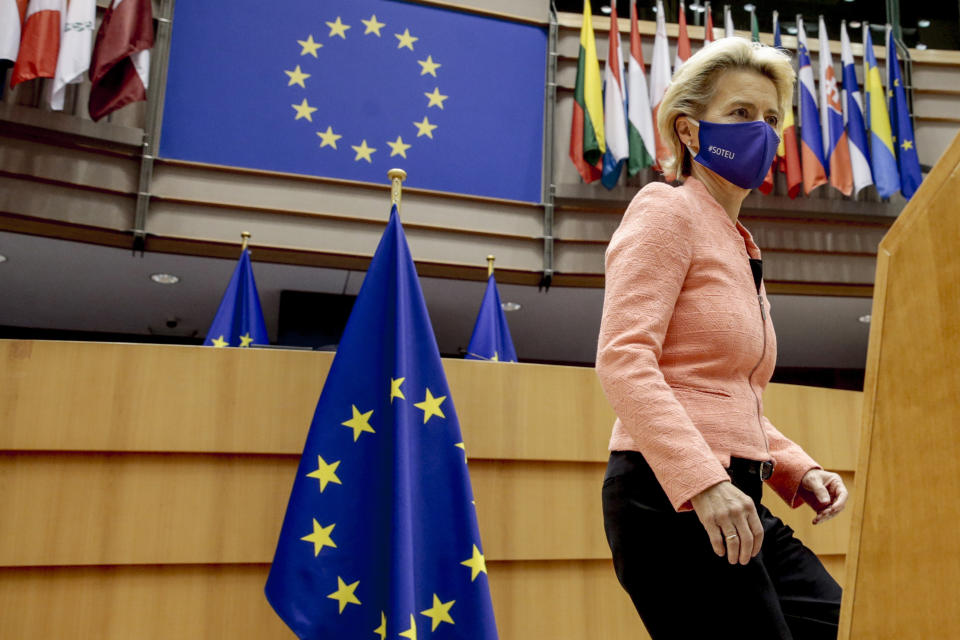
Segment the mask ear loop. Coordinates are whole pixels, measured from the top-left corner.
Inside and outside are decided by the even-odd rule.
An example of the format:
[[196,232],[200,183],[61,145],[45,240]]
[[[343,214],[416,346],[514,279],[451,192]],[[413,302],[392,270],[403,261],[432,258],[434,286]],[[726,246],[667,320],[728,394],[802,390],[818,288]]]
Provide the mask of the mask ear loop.
[[[691,161],[698,155],[699,151],[694,151],[687,143],[683,143],[689,153],[690,153]],[[684,114],[688,121],[695,123],[699,132],[700,126],[700,122],[696,119],[691,116]]]

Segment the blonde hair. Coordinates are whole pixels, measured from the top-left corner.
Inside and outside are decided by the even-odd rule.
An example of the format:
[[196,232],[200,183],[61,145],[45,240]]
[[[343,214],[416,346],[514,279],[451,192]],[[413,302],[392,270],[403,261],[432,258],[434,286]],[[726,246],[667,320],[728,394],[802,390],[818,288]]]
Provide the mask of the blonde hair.
[[660,104],[656,122],[662,142],[672,153],[671,157],[660,164],[665,175],[675,175],[681,180],[690,174],[691,168],[689,152],[680,140],[675,128],[676,120],[681,114],[699,118],[713,98],[717,88],[716,80],[719,74],[728,70],[753,70],[770,79],[776,87],[781,116],[776,129],[778,134],[782,134],[783,116],[792,106],[795,75],[789,56],[785,52],[764,44],[752,42],[740,37],[730,37],[717,40],[709,44],[688,59],[675,74]]

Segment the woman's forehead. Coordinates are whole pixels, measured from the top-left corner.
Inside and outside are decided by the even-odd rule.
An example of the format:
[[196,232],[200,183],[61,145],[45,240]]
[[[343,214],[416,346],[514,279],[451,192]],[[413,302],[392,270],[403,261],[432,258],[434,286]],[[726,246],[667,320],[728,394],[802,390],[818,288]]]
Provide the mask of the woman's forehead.
[[709,107],[718,107],[739,102],[749,103],[763,110],[779,111],[779,101],[776,86],[770,78],[758,72],[750,70],[734,69],[725,71],[716,77],[717,88]]

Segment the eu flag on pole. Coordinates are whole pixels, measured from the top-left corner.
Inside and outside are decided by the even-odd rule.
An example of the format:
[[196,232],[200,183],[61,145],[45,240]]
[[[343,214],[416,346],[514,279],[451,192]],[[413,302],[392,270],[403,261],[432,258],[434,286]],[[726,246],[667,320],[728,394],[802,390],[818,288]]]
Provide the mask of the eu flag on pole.
[[233,273],[214,319],[208,331],[204,344],[209,346],[220,347],[233,346],[248,347],[254,344],[269,345],[269,339],[265,324],[251,264],[249,250],[244,248]]
[[544,106],[547,40],[545,27],[418,3],[381,0],[286,0],[280,3],[255,0],[180,2],[174,16],[160,153],[163,158],[374,183],[378,183],[388,168],[399,167],[410,173],[409,187],[530,202],[541,201]]
[[897,158],[901,183],[900,188],[902,195],[909,200],[920,185],[922,177],[915,141],[911,117],[909,112],[905,90],[902,79],[892,27],[887,24],[887,61],[888,69],[887,88],[889,93],[890,113],[893,137],[897,147]]
[[518,360],[504,312],[501,303],[494,275],[491,273],[488,279],[487,287],[479,311],[465,358],[470,359],[510,362],[517,362]]
[[496,640],[497,634],[461,432],[411,255],[395,208],[368,270],[319,399],[295,479],[265,591],[270,604],[299,638],[458,638]]

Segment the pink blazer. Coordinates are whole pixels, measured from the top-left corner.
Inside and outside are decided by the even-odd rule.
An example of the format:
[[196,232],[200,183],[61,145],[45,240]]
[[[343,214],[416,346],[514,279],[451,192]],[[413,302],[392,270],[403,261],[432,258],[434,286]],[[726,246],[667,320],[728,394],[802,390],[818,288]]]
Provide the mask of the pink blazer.
[[690,177],[679,188],[662,183],[648,183],[632,200],[606,251],[606,285],[596,369],[606,395],[617,416],[609,448],[642,452],[676,510],[691,510],[690,499],[708,487],[729,478],[725,471],[731,456],[776,462],[769,484],[793,508],[803,503],[796,493],[804,473],[820,466],[797,445],[784,436],[763,416],[762,395],[776,364],[776,339],[763,284],[758,295],[749,259],[762,257],[747,228],[733,222],[700,181]]

